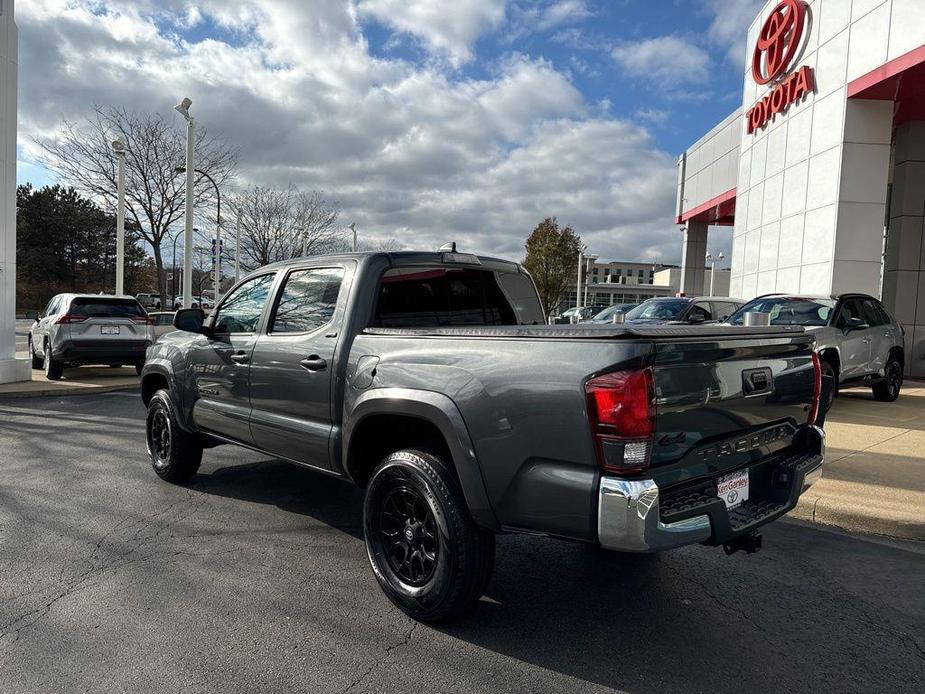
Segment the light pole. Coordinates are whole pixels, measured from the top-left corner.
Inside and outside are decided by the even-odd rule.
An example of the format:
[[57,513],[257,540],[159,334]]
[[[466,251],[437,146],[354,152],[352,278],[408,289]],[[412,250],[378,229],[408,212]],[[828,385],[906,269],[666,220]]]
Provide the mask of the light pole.
[[353,252],[357,252],[357,236],[356,227],[355,223],[351,223],[348,228],[352,231],[352,236],[353,240],[352,247]]
[[189,98],[185,98],[175,108],[185,119],[187,123],[186,176],[185,207],[184,259],[183,272],[183,308],[190,308],[192,304],[192,281],[193,220],[194,216],[193,204],[194,192],[193,188],[195,133],[195,121],[188,111],[193,102]]
[[[217,222],[214,239],[215,249],[213,256],[214,267],[213,272],[214,294],[214,298],[217,303],[219,298],[220,286],[221,260],[221,197],[220,190],[212,176],[200,169],[194,169],[194,171],[208,179],[215,189],[217,198]],[[183,173],[187,171],[186,167],[179,166],[174,170],[178,173]],[[188,175],[187,180],[190,180]]]
[[599,257],[597,254],[593,254],[585,256],[587,265],[585,267],[585,276],[584,305],[588,306],[588,288],[589,282],[590,268]]
[[[580,308],[581,300],[582,275],[584,264],[583,253],[584,249],[583,247],[579,250],[578,257],[578,270],[577,275],[576,298],[576,318],[579,312],[577,308]],[[578,321],[569,321],[573,323]]]
[[126,149],[124,143],[119,139],[112,141],[112,148],[117,158],[117,203],[116,236],[116,270],[115,291],[116,295],[124,295],[124,251],[125,229],[125,174],[124,170]]
[[724,260],[725,258],[724,253],[720,252],[715,258],[709,251],[706,257],[706,261],[711,264],[710,287],[710,296],[712,297],[714,293],[714,284],[716,263]]

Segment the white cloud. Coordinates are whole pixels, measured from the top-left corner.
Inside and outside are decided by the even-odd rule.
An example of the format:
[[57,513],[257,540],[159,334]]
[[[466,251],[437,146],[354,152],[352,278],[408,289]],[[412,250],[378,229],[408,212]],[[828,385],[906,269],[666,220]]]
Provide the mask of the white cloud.
[[765,3],[765,0],[703,0],[707,11],[714,16],[708,31],[710,38],[719,43],[726,52],[732,64],[745,66],[746,56],[746,41],[748,28],[754,20]]
[[537,25],[538,30],[545,31],[555,27],[580,21],[589,18],[592,14],[584,0],[561,0],[554,2],[543,10]]
[[432,248],[452,238],[469,251],[522,258],[524,238],[547,215],[573,225],[596,252],[607,258],[679,260],[680,245],[672,219],[677,171],[673,159],[659,150],[643,128],[611,117],[596,104],[588,104],[567,76],[549,63],[521,55],[510,56],[481,79],[464,78],[440,63],[417,65],[371,56],[355,6],[340,1],[262,0],[199,0],[197,25],[219,24],[235,38],[226,43],[212,38],[193,43],[181,38],[191,17],[188,0],[111,0],[103,7],[98,0],[35,0],[20,5],[20,140],[22,159],[35,162],[33,137],[53,134],[65,118],[79,121],[96,103],[173,114],[172,107],[183,96],[191,97],[197,122],[239,149],[241,184],[294,185],[322,190],[342,204],[344,220],[356,221],[361,237],[398,238],[406,247]]
[[692,42],[679,36],[671,35],[620,44],[612,50],[612,56],[621,67],[632,76],[641,79],[651,79],[670,86],[704,83],[708,78],[710,59],[708,53]]
[[374,18],[381,23],[419,38],[430,50],[446,55],[455,66],[472,60],[474,43],[484,33],[499,28],[505,17],[505,2],[497,0],[458,0],[450,2],[443,0],[360,0],[358,7],[360,14]]

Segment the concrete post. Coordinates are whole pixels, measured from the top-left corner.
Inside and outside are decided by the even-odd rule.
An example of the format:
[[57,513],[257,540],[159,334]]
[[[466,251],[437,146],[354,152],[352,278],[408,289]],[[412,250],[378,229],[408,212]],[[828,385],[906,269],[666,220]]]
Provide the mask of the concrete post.
[[925,377],[925,121],[912,121],[900,125],[896,130],[892,191],[883,275],[883,302],[905,329],[906,375],[919,378]]
[[703,295],[706,270],[706,261],[708,230],[708,223],[689,221],[684,230],[681,270],[680,292],[687,296]]
[[16,348],[16,196],[17,82],[17,30],[14,21],[14,0],[4,0],[0,5],[0,383],[31,380],[31,368],[28,360],[15,358]]

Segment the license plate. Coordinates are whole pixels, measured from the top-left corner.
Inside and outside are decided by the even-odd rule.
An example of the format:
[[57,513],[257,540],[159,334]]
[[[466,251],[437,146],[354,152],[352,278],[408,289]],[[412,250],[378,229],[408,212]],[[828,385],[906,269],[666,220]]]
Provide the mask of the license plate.
[[747,469],[741,471],[721,477],[717,480],[717,495],[724,500],[727,509],[733,509],[749,498],[749,474]]
[[101,326],[101,334],[106,335],[115,335],[120,334],[120,326]]

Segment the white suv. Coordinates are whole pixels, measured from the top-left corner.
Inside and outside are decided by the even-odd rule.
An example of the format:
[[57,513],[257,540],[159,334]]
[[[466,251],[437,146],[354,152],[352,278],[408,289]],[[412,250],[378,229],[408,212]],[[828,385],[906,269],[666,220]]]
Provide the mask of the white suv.
[[80,294],[59,294],[53,298],[31,327],[29,333],[29,346],[33,369],[43,369],[50,380],[60,380],[64,368],[89,364],[118,366],[133,365],[139,374],[144,363],[146,350],[154,341],[153,322],[135,297],[127,296],[88,295]]

